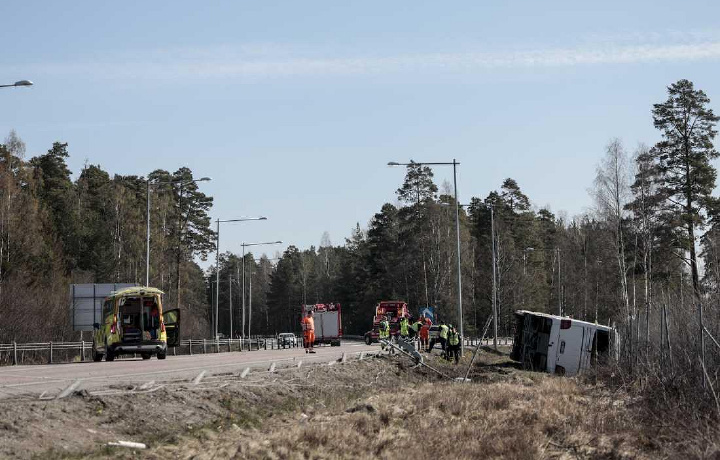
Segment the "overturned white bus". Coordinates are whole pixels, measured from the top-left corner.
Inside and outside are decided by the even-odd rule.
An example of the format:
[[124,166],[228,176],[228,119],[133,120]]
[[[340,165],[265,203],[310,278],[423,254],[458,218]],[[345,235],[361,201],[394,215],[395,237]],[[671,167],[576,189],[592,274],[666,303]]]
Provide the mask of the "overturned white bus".
[[516,324],[513,348],[511,358],[522,363],[524,369],[570,376],[575,375],[597,363],[605,360],[610,354],[614,332],[613,328],[565,317],[521,310],[515,312]]

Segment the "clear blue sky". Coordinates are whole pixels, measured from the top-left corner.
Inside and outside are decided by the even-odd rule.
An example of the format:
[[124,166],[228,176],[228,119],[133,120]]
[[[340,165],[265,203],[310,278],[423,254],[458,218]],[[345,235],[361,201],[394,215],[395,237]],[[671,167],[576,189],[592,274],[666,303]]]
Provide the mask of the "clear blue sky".
[[[506,2],[335,1],[173,2],[28,1],[2,3],[0,84],[30,78],[35,87],[0,89],[0,136],[14,128],[27,144],[29,157],[45,152],[54,141],[69,142],[71,170],[76,174],[87,161],[114,173],[143,175],[156,168],[174,170],[186,164],[198,176],[214,178],[201,188],[216,199],[212,219],[264,214],[271,220],[222,227],[222,250],[240,251],[240,241],[281,240],[303,247],[319,244],[323,231],[328,231],[334,244],[342,244],[357,221],[363,227],[384,202],[393,202],[405,171],[385,166],[388,161],[460,161],[459,182],[461,201],[486,195],[508,177],[514,177],[536,205],[575,215],[587,208],[595,167],[609,138],[620,137],[631,151],[639,141],[652,145],[658,138],[649,114],[652,104],[666,99],[665,86],[685,77],[707,92],[716,111],[720,113],[720,3],[704,1]],[[451,179],[451,170],[435,170],[438,183]]]

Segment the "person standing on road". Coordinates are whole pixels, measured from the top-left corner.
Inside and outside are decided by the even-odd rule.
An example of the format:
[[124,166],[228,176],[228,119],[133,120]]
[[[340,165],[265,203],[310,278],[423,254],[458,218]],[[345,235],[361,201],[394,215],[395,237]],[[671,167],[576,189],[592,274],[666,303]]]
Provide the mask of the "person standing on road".
[[428,351],[429,336],[429,332],[430,326],[427,320],[423,316],[422,320],[419,333],[420,339],[420,349],[423,351]]
[[404,317],[400,319],[399,327],[400,331],[400,336],[403,340],[407,340],[408,339],[409,331],[409,325],[408,318]]
[[413,321],[410,328],[411,339],[417,338],[419,335],[420,330],[422,325],[421,319],[417,319],[414,323]]
[[446,360],[450,361],[454,355],[455,364],[459,364],[460,344],[460,337],[455,327],[450,327],[448,334],[448,342],[446,356]]
[[315,353],[313,346],[314,346],[315,335],[314,332],[314,320],[312,311],[308,311],[306,316],[303,318],[301,323],[303,332],[304,343],[305,353]]
[[379,338],[381,342],[381,349],[385,351],[386,344],[382,342],[383,340],[390,341],[390,325],[387,317],[380,322],[379,327]]
[[441,321],[440,324],[438,336],[443,352],[447,353],[447,343],[449,328],[445,323],[444,321]]

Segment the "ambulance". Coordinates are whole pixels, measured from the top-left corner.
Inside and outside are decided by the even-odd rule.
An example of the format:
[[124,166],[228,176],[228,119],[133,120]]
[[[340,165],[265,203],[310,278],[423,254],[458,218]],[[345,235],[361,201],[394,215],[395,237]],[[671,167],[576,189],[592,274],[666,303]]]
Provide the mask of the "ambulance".
[[93,361],[98,362],[105,358],[106,362],[112,361],[121,354],[139,354],[144,361],[155,355],[160,359],[166,359],[168,347],[177,346],[179,341],[180,311],[176,309],[164,311],[162,303],[163,292],[158,289],[150,287],[131,287],[113,292],[104,299],[102,311],[102,323],[95,323],[92,352]]

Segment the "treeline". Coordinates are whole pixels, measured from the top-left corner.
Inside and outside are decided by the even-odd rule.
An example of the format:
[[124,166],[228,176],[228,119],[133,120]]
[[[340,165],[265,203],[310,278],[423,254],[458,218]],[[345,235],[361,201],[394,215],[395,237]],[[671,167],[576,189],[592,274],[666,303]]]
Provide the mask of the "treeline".
[[172,173],[161,170],[152,171],[147,177],[112,175],[95,165],[85,165],[74,182],[66,162],[69,153],[67,144],[56,143],[44,154],[26,160],[25,144],[12,131],[4,143],[0,145],[0,341],[74,340],[69,302],[69,284],[74,283],[146,283],[146,213],[148,182],[151,196],[151,251],[150,284],[167,292],[166,301],[185,310],[185,324],[191,334],[206,334],[208,309],[205,300],[206,282],[204,273],[195,262],[196,257],[203,257],[215,246],[208,213],[213,200],[200,192],[189,169],[182,168]]
[[[509,178],[484,197],[475,197],[460,205],[464,323],[467,334],[477,334],[492,313],[493,302],[497,302],[499,335],[513,334],[512,314],[517,308],[557,313],[617,327],[620,361],[630,373],[651,373],[663,386],[686,382],[682,389],[713,386],[718,361],[720,261],[720,199],[714,195],[717,172],[712,162],[719,156],[714,147],[717,120],[706,94],[685,79],[667,87],[667,99],[648,108],[661,140],[650,147],[642,144],[630,151],[617,139],[611,139],[598,156],[596,179],[590,186],[594,206],[590,212],[571,218],[555,215],[550,209],[536,208],[515,180]],[[291,310],[302,303],[341,301],[344,307],[346,333],[361,334],[369,328],[374,305],[379,299],[405,299],[414,311],[425,305],[436,306],[441,317],[455,323],[457,299],[454,198],[447,183],[439,189],[429,167],[412,163],[397,191],[395,203],[386,203],[370,220],[366,229],[357,226],[341,248],[325,244],[303,251],[290,247],[267,280],[266,306],[268,333],[297,327]]]
[[[651,372],[664,382],[664,375],[692,384],[713,383],[718,360],[720,264],[720,199],[714,195],[717,171],[711,162],[719,156],[713,145],[718,121],[704,92],[685,79],[668,86],[667,99],[648,109],[662,140],[651,146],[639,145],[631,152],[616,138],[599,150],[596,180],[590,185],[594,209],[572,219],[535,206],[516,181],[509,177],[486,195],[456,204],[449,184],[435,184],[432,168],[412,162],[391,203],[384,204],[364,228],[358,224],[343,244],[333,245],[326,233],[317,247],[302,249],[292,246],[275,258],[261,257],[223,253],[220,258],[220,287],[215,286],[215,266],[203,273],[195,261],[214,249],[214,238],[208,214],[213,199],[200,192],[190,170],[154,171],[146,177],[113,175],[87,164],[73,182],[66,164],[67,144],[55,143],[46,154],[26,160],[23,143],[12,132],[0,150],[0,341],[69,337],[68,284],[74,282],[144,282],[147,179],[151,180],[151,284],[166,291],[166,303],[184,308],[184,336],[210,337],[215,295],[219,293],[218,332],[229,334],[239,335],[251,325],[251,334],[270,334],[298,329],[299,308],[303,303],[340,302],[343,306],[344,329],[347,334],[362,334],[369,329],[375,304],[382,299],[405,299],[415,313],[424,305],[435,306],[441,318],[456,323],[457,285],[455,206],[460,206],[464,324],[467,335],[477,335],[497,304],[499,335],[512,335],[514,310],[522,309],[559,313],[583,320],[617,325],[621,362],[632,372]],[[245,269],[246,317],[242,316],[242,265]]]

